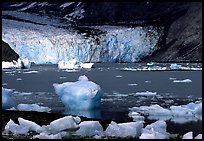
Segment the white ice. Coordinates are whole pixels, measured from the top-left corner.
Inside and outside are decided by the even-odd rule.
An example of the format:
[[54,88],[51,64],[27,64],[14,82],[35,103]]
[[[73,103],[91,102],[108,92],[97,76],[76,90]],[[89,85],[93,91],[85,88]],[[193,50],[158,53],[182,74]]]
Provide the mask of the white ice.
[[79,127],[78,122],[79,124],[81,120],[80,117],[66,116],[65,117],[52,121],[49,126],[49,132],[53,134],[60,133],[58,132],[65,131],[75,131],[79,129]]
[[18,110],[21,111],[30,111],[45,112],[49,112],[52,110],[48,107],[40,106],[37,104],[18,104],[17,107]]
[[11,89],[3,88],[2,86],[2,109],[9,109],[13,107],[14,107],[14,101],[12,95],[13,97],[13,90]]
[[157,94],[157,92],[153,92],[148,91],[144,92],[137,92],[133,95],[140,96],[153,96]]
[[98,134],[98,132],[102,132],[103,131],[103,127],[101,125],[98,121],[84,121],[79,124],[80,129],[75,132],[74,135],[77,135],[83,137],[88,136],[90,137]]
[[8,62],[2,61],[2,69],[13,68],[19,68],[17,69],[25,68],[29,69],[31,66],[31,62],[28,60],[29,59],[24,56],[23,56],[19,58],[18,59],[17,61],[13,60],[12,62]]
[[[151,54],[156,49],[156,45],[159,39],[159,34],[156,28],[152,27],[135,27],[131,28],[116,26],[97,26],[91,27],[102,31],[104,34],[100,35],[96,35],[92,37],[87,37],[82,34],[78,33],[72,29],[67,29],[59,28],[51,25],[57,25],[58,21],[56,20],[51,21],[47,18],[39,17],[41,18],[38,22],[46,23],[46,20],[48,25],[43,25],[6,19],[2,19],[2,39],[9,44],[14,51],[21,56],[26,56],[30,62],[34,62],[36,64],[47,64],[49,63],[56,64],[60,61],[68,61],[74,58],[76,58],[78,62],[121,62],[135,62],[140,61],[142,57],[145,57]],[[4,11],[3,14],[12,16],[23,19],[30,18],[28,19],[36,23],[37,17],[36,19],[37,15],[26,15],[26,13],[20,12],[8,12]],[[68,16],[75,17],[80,13],[83,18],[83,9],[79,8]]]
[[186,122],[202,120],[202,101],[198,101],[194,103],[192,102],[185,105],[181,105],[177,106],[172,105],[169,109],[164,108],[157,104],[148,106],[144,106],[136,107],[129,108],[129,116],[133,118],[134,120],[134,114],[131,114],[134,112],[148,116],[148,119],[157,120],[171,120],[172,122],[179,123],[186,123]]
[[63,61],[63,60],[58,62],[58,68],[61,69],[74,69],[85,68],[88,69],[86,68],[91,68],[92,67],[94,63],[85,63],[77,62],[77,59],[75,58],[73,59],[72,59],[68,61]]
[[181,68],[181,65],[179,65],[175,63],[173,64],[171,64],[170,69],[173,70],[177,70]]
[[78,77],[78,81],[74,82],[65,82],[61,84],[57,84],[55,83],[53,84],[55,91],[56,94],[61,98],[62,102],[65,106],[67,109],[74,110],[78,109],[79,110],[85,110],[96,109],[100,107],[101,102],[101,98],[103,94],[102,90],[101,90],[100,86],[93,82],[88,80],[88,79],[85,75]]
[[169,135],[170,135],[167,131],[166,133],[166,129],[167,125],[166,122],[162,120],[159,120],[151,124],[146,126],[146,127],[142,129],[142,133],[140,137],[138,138],[143,139],[169,139]]
[[191,131],[189,132],[187,132],[187,133],[183,135],[182,139],[193,139],[193,132]]
[[182,83],[188,83],[193,81],[189,79],[185,79],[183,80],[173,80],[173,82],[177,83],[181,82]]
[[136,138],[134,137],[139,137],[142,131],[143,125],[143,121],[133,122],[121,123],[117,124],[116,122],[112,121],[111,122],[107,128],[106,127],[105,134],[106,136],[115,137],[131,137]]

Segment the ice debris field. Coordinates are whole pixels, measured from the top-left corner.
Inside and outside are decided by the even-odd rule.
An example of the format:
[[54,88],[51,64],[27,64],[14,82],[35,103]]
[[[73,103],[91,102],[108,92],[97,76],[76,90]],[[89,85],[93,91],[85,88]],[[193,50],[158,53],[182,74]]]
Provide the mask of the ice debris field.
[[[66,116],[51,122],[49,125],[43,125],[41,126],[31,121],[18,117],[19,124],[16,124],[11,118],[5,127],[3,134],[29,134],[29,132],[34,132],[38,133],[31,138],[48,139],[54,139],[71,138],[74,136],[87,137],[85,136],[91,137],[97,139],[103,139],[111,137],[119,137],[123,138],[128,137],[143,139],[169,139],[171,134],[166,131],[167,126],[165,121],[170,119],[175,122],[186,122],[185,119],[188,121],[198,120],[202,120],[202,101],[198,101],[194,103],[192,102],[186,105],[172,106],[168,109],[163,108],[159,105],[155,105],[135,107],[129,108],[129,116],[133,118],[132,122],[121,123],[117,123],[113,121],[104,130],[102,126],[98,121],[81,121],[80,117]],[[74,82],[67,82],[60,84],[53,84],[56,93],[61,99],[65,106],[70,109],[88,110],[101,107],[100,106],[101,97],[103,93],[99,85],[91,81],[90,82],[84,74],[78,78],[78,81]],[[2,109],[28,111],[49,112],[51,109],[47,107],[40,106],[36,104],[19,104],[16,109],[14,106],[13,108],[14,104],[12,97],[13,91],[12,89],[7,89],[2,87]],[[197,136],[193,137],[192,131],[190,131],[184,135],[183,134],[183,138],[189,138],[201,139],[203,134],[198,134]],[[148,116],[148,118],[156,119],[157,121],[148,125],[144,126],[144,116]],[[154,95],[157,93],[146,91],[148,92],[138,92],[137,95]]]

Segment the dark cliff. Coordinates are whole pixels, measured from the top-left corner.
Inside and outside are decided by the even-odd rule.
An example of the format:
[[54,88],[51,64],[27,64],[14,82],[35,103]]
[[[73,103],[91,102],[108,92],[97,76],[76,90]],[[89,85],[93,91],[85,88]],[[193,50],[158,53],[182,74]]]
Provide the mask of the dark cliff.
[[17,61],[19,57],[19,55],[12,49],[11,48],[8,44],[3,41],[2,42],[2,61],[6,61],[11,62],[11,61],[16,60]]

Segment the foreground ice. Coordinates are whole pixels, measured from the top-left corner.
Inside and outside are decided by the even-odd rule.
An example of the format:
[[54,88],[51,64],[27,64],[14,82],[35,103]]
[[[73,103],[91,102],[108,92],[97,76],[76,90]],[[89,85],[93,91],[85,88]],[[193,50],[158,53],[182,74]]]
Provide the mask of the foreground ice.
[[[19,124],[16,124],[11,118],[10,120],[6,125],[4,131],[1,133],[5,134],[9,134],[11,133],[17,135],[21,134],[26,135],[30,134],[31,132],[35,135],[31,138],[34,139],[72,139],[72,137],[77,135],[78,136],[82,138],[85,137],[92,137],[96,139],[105,139],[109,137],[123,138],[132,137],[138,139],[169,139],[170,135],[171,134],[166,131],[167,126],[166,122],[163,120],[157,120],[156,122],[149,124],[144,128],[143,127],[143,121],[135,122],[119,123],[118,125],[117,123],[113,121],[107,126],[106,130],[102,130],[104,129],[98,121],[83,121],[82,123],[80,117],[66,116],[61,118],[60,118],[53,121],[48,125],[43,125],[41,126],[33,122],[19,117],[18,120]],[[183,139],[189,139],[193,138],[192,131],[189,132],[183,135]],[[202,134],[198,134],[194,139],[202,139]]]
[[107,136],[114,137],[131,137],[136,138],[134,137],[139,137],[142,131],[143,125],[143,121],[133,122],[121,123],[117,124],[116,122],[112,121],[111,122],[105,131],[105,135]]
[[167,132],[166,131],[167,123],[166,125],[165,121],[161,120],[159,120],[149,125],[147,125],[143,130],[142,128],[142,133],[140,137],[138,138],[143,139],[169,139],[169,135],[171,135]]
[[74,82],[67,82],[60,84],[53,84],[55,91],[55,92],[61,99],[66,108],[72,110],[85,110],[96,109],[100,107],[101,101],[100,103],[103,93],[100,87],[100,86],[93,82],[88,80],[88,79],[85,75],[78,77],[78,81]]
[[2,61],[2,69],[13,68],[19,68],[17,69],[25,68],[29,69],[31,66],[31,62],[27,59],[29,58],[27,58],[25,56],[18,58],[18,60],[17,61],[13,60],[12,62],[8,62]]
[[[172,106],[171,105],[169,109],[166,109],[157,104],[148,106],[133,107],[128,109],[130,110],[128,115],[134,119],[135,119],[135,116],[141,116],[139,113],[148,116],[149,119],[156,120],[170,120],[173,122],[177,123],[181,123],[181,124],[186,122],[202,120],[202,101],[198,101],[194,103],[192,102],[186,105]],[[135,114],[133,113],[137,113],[139,114]]]
[[84,121],[79,124],[80,129],[75,132],[74,135],[77,135],[83,137],[88,136],[90,137],[98,134],[98,132],[102,132],[103,131],[103,127],[101,125],[98,121]]
[[31,132],[41,133],[38,135],[34,136],[34,138],[47,139],[60,139],[66,135],[66,132],[71,135],[72,132],[77,130],[79,129],[79,125],[78,125],[81,120],[79,117],[67,116],[64,117],[53,121],[48,125],[45,125],[41,126],[37,124],[36,123],[19,117],[18,120],[19,124],[14,123],[14,122],[12,119],[7,123],[3,132],[4,134],[8,134],[10,133],[18,135],[18,134],[22,134],[27,135]]
[[14,107],[14,101],[12,97],[13,93],[13,90],[11,89],[7,89],[2,87],[2,109],[9,109],[13,107]]
[[30,111],[45,112],[49,112],[52,110],[48,107],[40,106],[37,104],[18,104],[17,107],[18,110],[21,111]]

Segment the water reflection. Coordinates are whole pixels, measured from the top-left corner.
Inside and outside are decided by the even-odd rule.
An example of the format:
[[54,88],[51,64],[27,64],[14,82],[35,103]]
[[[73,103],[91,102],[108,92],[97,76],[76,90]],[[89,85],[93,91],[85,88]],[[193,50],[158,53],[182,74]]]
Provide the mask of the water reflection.
[[101,110],[99,109],[85,110],[75,110],[65,109],[64,114],[68,115],[72,115],[85,117],[90,118],[101,119],[102,118],[101,115]]

